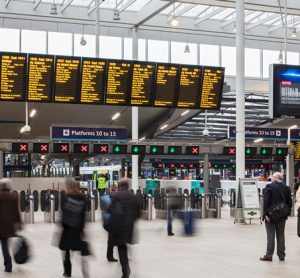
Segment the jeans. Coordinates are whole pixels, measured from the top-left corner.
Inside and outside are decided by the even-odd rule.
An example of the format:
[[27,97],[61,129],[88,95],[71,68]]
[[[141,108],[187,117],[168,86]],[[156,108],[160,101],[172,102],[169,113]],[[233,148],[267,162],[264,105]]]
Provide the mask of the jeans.
[[113,254],[113,250],[114,246],[113,241],[113,235],[112,233],[108,233],[107,251],[107,259],[112,259],[114,257]]
[[168,209],[167,212],[167,230],[168,234],[171,234],[172,232],[172,225],[173,215],[173,211],[170,209]]
[[9,253],[8,246],[8,239],[1,239],[1,246],[4,259],[4,261],[5,271],[10,272],[12,271],[12,261],[11,257]]

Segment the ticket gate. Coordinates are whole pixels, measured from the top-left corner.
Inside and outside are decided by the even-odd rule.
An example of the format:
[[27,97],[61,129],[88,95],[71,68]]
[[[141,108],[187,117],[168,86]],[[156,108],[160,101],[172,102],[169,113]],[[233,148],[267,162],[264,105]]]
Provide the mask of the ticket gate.
[[30,224],[34,224],[34,212],[37,212],[39,207],[39,198],[38,191],[36,190],[32,192],[29,188],[26,192],[24,190],[20,192],[20,208],[21,212],[24,212],[24,222]]
[[96,208],[95,203],[96,205],[95,195],[91,192],[86,191],[85,194],[86,199],[87,203],[86,208],[86,218],[88,222],[95,222],[95,210]]
[[55,215],[55,211],[56,213],[59,209],[59,194],[58,190],[52,190],[48,189],[50,190],[45,190],[41,191],[41,198],[40,196],[41,204],[41,211],[45,212],[44,213],[44,218],[45,222],[51,223],[55,223],[56,218]]

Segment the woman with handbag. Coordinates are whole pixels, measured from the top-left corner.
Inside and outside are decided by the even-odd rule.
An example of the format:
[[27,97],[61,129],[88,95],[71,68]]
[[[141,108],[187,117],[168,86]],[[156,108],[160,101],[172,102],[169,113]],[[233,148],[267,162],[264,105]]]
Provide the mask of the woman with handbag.
[[84,195],[80,191],[80,186],[78,182],[73,179],[67,179],[66,185],[67,189],[67,193],[64,200],[62,210],[62,225],[63,229],[60,241],[59,247],[64,253],[64,260],[63,264],[64,268],[64,276],[71,277],[72,267],[70,256],[70,251],[80,251],[82,258],[82,271],[84,278],[90,277],[89,276],[87,267],[87,263],[84,257],[89,255],[88,245],[86,241],[83,240],[84,233],[85,219],[86,200]]

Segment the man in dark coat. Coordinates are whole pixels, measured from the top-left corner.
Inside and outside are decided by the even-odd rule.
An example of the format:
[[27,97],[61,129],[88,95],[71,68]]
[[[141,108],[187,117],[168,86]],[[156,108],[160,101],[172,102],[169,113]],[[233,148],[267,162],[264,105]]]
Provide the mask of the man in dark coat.
[[289,208],[292,209],[292,203],[291,192],[290,188],[283,183],[283,175],[279,172],[273,173],[272,183],[267,185],[263,191],[264,201],[264,211],[263,220],[265,220],[266,229],[267,235],[267,248],[266,255],[260,258],[261,261],[272,261],[272,257],[274,252],[275,240],[275,234],[277,239],[277,254],[281,262],[285,260],[285,227],[286,219],[282,219],[282,220],[276,223],[272,223],[268,214],[271,208],[284,201],[285,201]]
[[128,278],[130,274],[130,269],[128,260],[127,247],[126,243],[132,244],[134,235],[134,226],[135,222],[140,216],[140,204],[138,198],[133,194],[129,193],[129,185],[127,180],[121,180],[119,183],[119,191],[112,196],[112,203],[108,211],[111,215],[112,221],[112,225],[111,238],[113,245],[118,247],[118,252],[123,274],[122,278]]
[[12,272],[12,262],[11,257],[9,253],[8,246],[8,239],[16,236],[15,232],[17,228],[21,229],[20,215],[18,205],[18,195],[11,192],[11,182],[7,179],[2,179],[0,182],[0,238],[2,250],[3,255],[4,259],[5,272]]

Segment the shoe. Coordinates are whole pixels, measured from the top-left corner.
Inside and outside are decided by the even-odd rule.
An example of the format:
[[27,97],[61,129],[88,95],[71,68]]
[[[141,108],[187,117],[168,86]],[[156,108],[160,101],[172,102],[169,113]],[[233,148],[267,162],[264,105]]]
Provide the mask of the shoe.
[[272,262],[272,257],[262,256],[264,257],[260,257],[260,261],[267,261]]
[[71,274],[64,273],[63,276],[67,277],[71,277]]
[[168,232],[168,236],[174,236],[174,233],[170,232],[169,234]]
[[11,273],[13,271],[10,269],[5,269],[4,271],[8,273]]
[[107,258],[108,262],[118,262],[118,260],[113,257],[111,258]]
[[279,258],[280,261],[285,261],[285,258]]

